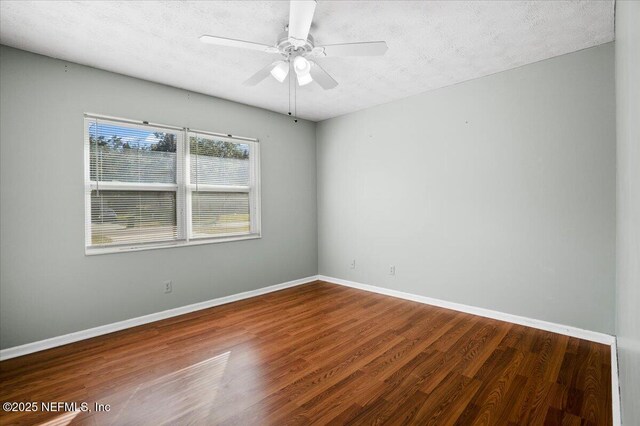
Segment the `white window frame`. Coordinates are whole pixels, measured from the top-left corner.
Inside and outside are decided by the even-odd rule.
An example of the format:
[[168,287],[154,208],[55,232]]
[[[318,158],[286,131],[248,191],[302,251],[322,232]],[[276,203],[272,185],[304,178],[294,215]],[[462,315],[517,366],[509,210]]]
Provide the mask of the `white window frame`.
[[[84,175],[85,209],[85,254],[90,255],[114,253],[227,242],[261,238],[260,150],[258,139],[173,126],[88,113],[85,113],[83,122],[84,128]],[[90,166],[89,123],[97,121],[116,124],[123,127],[170,132],[177,135],[176,148],[176,184],[123,182],[98,182],[90,180]],[[91,213],[91,192],[98,189],[102,190],[137,191],[176,191],[176,201],[177,240],[109,246],[92,246]],[[190,184],[190,148],[189,137],[190,133],[234,143],[249,144],[250,173],[248,186],[226,186],[212,185]],[[191,206],[191,198],[196,189],[205,192],[249,192],[250,231],[244,232],[218,235],[210,237],[194,237],[192,233]]]

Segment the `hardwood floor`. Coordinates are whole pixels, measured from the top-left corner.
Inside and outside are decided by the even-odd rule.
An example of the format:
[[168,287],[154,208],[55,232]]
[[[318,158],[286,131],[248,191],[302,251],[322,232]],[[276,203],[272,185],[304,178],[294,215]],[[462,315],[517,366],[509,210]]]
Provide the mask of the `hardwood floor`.
[[610,347],[539,330],[321,282],[317,282],[250,299],[208,309],[6,361],[0,363],[0,401],[87,402],[93,411],[95,402],[110,404],[110,412],[50,412],[24,413],[0,411],[0,424],[30,424],[50,421],[54,424],[215,424],[246,425],[269,424],[420,424],[447,425],[496,424],[611,425]]

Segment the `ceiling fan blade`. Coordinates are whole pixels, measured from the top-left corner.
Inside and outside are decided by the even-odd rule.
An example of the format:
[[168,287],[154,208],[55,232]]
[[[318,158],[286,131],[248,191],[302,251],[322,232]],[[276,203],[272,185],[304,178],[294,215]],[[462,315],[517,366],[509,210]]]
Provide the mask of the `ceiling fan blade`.
[[313,61],[309,61],[311,64],[311,68],[310,73],[314,81],[316,81],[323,89],[327,90],[335,88],[338,84],[320,65]]
[[263,44],[239,40],[227,38],[208,35],[203,35],[198,39],[205,43],[222,46],[233,47],[261,51],[269,53],[278,53],[278,49],[272,46],[267,45]]
[[374,42],[369,42],[349,43],[321,46],[314,48],[312,53],[314,56],[325,57],[361,56],[379,56],[384,55],[388,48],[386,42],[382,41],[378,41]]
[[[317,2],[316,0],[290,0],[290,12],[288,30],[288,37],[298,42],[300,46],[306,43],[313,18]],[[296,45],[293,41],[292,44]]]
[[278,60],[266,66],[257,72],[243,83],[243,85],[250,86],[255,86],[266,78],[270,75],[271,71],[278,63]]

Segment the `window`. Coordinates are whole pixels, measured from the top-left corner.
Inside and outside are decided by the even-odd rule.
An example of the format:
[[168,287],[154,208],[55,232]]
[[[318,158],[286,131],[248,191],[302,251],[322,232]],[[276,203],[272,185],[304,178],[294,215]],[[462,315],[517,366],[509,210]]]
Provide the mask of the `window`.
[[227,241],[260,237],[259,180],[259,148],[256,140],[168,126],[154,125],[127,120],[85,115],[85,180],[86,254],[92,254]]

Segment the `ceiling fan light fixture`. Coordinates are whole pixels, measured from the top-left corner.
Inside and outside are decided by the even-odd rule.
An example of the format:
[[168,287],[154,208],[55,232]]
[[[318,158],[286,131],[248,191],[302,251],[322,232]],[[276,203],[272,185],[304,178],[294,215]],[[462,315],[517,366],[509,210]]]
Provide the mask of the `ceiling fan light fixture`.
[[312,82],[313,80],[310,73],[311,69],[311,64],[307,59],[302,56],[296,56],[293,61],[293,66],[297,76],[298,85],[303,86]]
[[287,62],[283,61],[278,61],[278,62],[273,68],[271,71],[271,74],[278,82],[283,83],[286,78],[289,72],[289,65]]
[[303,86],[312,82],[313,80],[310,73],[306,73],[308,74],[297,74],[297,80],[299,85],[302,86]]
[[302,56],[296,56],[294,59],[293,63],[295,72],[299,75],[302,74],[309,74],[311,67],[311,66],[308,60]]

